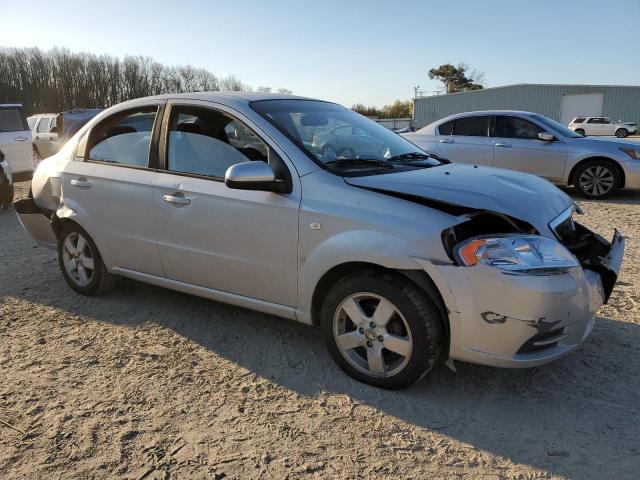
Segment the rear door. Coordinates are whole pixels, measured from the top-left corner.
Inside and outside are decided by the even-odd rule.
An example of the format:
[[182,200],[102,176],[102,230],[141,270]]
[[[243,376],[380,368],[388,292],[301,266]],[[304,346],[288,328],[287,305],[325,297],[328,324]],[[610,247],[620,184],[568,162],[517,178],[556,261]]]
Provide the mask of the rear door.
[[490,115],[474,115],[454,119],[451,124],[449,130],[448,123],[439,127],[440,133],[439,145],[443,156],[454,163],[465,163],[490,166],[493,164],[493,143],[489,135]]
[[32,144],[31,140],[32,136],[20,105],[0,105],[0,151],[3,152],[11,170],[15,181],[28,180],[32,174],[34,169]]
[[156,246],[152,206],[152,187],[157,159],[157,143],[152,140],[165,101],[155,101],[144,105],[117,112],[95,125],[78,147],[80,157],[66,165],[63,178],[63,192],[66,204],[77,212],[78,220],[93,238],[109,267],[118,267],[138,272],[161,276],[162,272]]
[[494,166],[520,171],[537,175],[552,181],[561,182],[566,160],[566,145],[560,140],[549,142],[538,139],[538,134],[545,131],[542,127],[523,117],[506,115],[495,115],[494,120],[493,132],[494,152]]
[[601,135],[605,134],[604,125],[604,119],[601,117],[592,117],[587,120],[585,130],[588,135]]

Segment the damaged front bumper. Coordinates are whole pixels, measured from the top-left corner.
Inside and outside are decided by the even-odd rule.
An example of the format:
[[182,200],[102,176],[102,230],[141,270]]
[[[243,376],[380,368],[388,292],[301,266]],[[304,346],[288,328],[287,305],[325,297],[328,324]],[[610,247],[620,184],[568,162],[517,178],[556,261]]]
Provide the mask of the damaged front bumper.
[[552,361],[570,352],[585,340],[594,326],[596,312],[609,298],[621,267],[625,244],[624,237],[616,231],[610,243],[582,227],[575,239],[577,250],[572,250],[572,245],[566,245],[580,261],[581,265],[564,272],[541,274],[513,274],[485,265],[463,267],[451,264],[437,265],[422,259],[415,259],[430,276],[439,288],[449,314],[450,340],[449,357],[458,360],[500,367],[532,367]]

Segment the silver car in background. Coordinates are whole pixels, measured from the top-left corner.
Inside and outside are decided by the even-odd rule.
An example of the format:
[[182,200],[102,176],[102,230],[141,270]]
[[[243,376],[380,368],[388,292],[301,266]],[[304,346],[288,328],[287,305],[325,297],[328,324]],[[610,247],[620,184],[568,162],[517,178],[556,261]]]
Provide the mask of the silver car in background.
[[415,132],[402,135],[424,150],[454,162],[505,168],[537,175],[559,185],[573,185],[581,195],[587,198],[604,198],[613,194],[621,188],[640,189],[640,143],[586,138],[561,124],[545,116],[530,112],[498,110],[463,113],[450,116],[430,124]]
[[[112,289],[121,276],[318,326],[330,353],[341,368],[358,380],[384,388],[402,388],[420,379],[441,361],[452,359],[503,367],[530,367],[553,361],[574,349],[591,333],[596,312],[612,292],[623,257],[624,239],[616,231],[610,243],[574,221],[574,201],[550,183],[535,176],[482,166],[450,164],[431,157],[400,136],[354,112],[336,104],[297,97],[246,93],[194,93],[143,98],[111,107],[89,122],[58,153],[39,164],[32,185],[33,197],[15,203],[21,223],[39,244],[57,249],[61,272],[72,289],[89,296]],[[353,136],[342,135],[343,153],[319,151],[308,142],[315,136],[342,125]],[[375,141],[360,142],[363,134]]]

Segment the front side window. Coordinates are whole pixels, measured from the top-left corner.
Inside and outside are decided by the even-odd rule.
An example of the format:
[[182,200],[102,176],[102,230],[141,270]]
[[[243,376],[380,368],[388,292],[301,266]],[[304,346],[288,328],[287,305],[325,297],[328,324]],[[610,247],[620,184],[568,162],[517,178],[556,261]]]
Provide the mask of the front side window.
[[386,128],[347,108],[331,103],[312,100],[261,100],[250,103],[252,108],[282,132],[316,163],[338,174],[361,175],[390,172],[399,169],[431,167],[441,164],[404,138]]
[[258,136],[242,123],[219,111],[208,108],[187,106],[179,106],[172,109],[168,133],[167,166],[169,171],[219,178],[224,178],[226,170],[232,165],[249,161],[268,161],[268,146]]
[[496,136],[503,138],[538,139],[538,134],[544,131],[543,129],[529,121],[519,117],[507,116],[495,116],[496,128]]
[[560,136],[571,138],[583,138],[581,135],[568,128],[564,125],[543,115],[535,114],[530,117],[537,122],[543,125],[546,130],[552,133],[558,134]]
[[453,135],[462,136],[481,136],[485,137],[488,136],[489,122],[490,116],[473,116],[471,117],[459,118],[454,120]]
[[87,148],[89,160],[99,161],[132,166],[143,167],[148,167],[149,151],[154,123],[157,115],[157,107],[153,106],[131,111],[124,114],[118,114],[111,117],[99,124],[91,131]]
[[601,124],[603,123],[603,119],[601,118],[590,118],[587,123],[594,124]]
[[0,132],[11,132],[27,130],[28,125],[24,120],[21,110],[17,108],[0,108]]

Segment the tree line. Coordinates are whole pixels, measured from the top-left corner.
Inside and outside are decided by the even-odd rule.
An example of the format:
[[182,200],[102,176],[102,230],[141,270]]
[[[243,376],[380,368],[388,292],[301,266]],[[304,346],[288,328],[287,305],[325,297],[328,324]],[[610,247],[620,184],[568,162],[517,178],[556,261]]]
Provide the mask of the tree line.
[[[251,87],[232,74],[220,77],[205,69],[189,66],[168,66],[155,61],[152,57],[136,56],[127,56],[122,59],[107,55],[98,55],[82,52],[74,52],[61,48],[44,51],[37,48],[0,48],[0,103],[22,103],[27,114],[43,112],[58,112],[76,108],[105,108],[123,101],[151,95],[170,93],[225,90],[230,91],[252,91]],[[258,87],[257,91],[270,92],[271,87]],[[278,93],[292,93],[289,89],[279,88]]]
[[352,110],[356,111],[356,112],[368,117],[383,118],[408,118],[413,116],[413,102],[409,100],[403,101],[397,100],[391,104],[383,106],[383,107],[369,106],[359,103],[352,106]]

